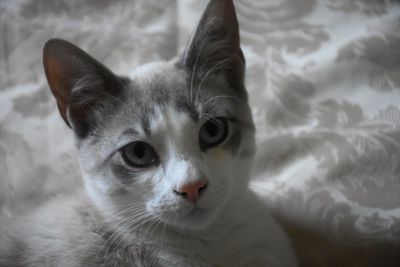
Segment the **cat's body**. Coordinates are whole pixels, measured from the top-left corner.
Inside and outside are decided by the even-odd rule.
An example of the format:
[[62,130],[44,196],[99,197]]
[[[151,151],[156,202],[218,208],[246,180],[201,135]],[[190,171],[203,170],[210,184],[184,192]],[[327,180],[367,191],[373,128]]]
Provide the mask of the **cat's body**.
[[[125,232],[115,232],[115,228],[105,221],[91,203],[83,191],[68,195],[58,196],[30,214],[21,218],[24,222],[14,225],[14,231],[24,238],[22,242],[15,245],[14,253],[3,259],[2,266],[57,266],[64,267],[85,266],[89,267],[102,266],[174,266],[178,267],[201,266],[295,266],[292,253],[288,248],[289,242],[280,228],[265,211],[262,204],[253,199],[241,202],[244,206],[240,207],[235,203],[230,214],[226,214],[213,226],[202,231],[193,232],[175,229],[155,224],[145,224],[129,234]],[[261,210],[247,208],[248,204],[257,205]]]
[[264,203],[251,192],[248,185],[254,150],[254,127],[244,85],[244,59],[240,49],[237,23],[232,0],[212,0],[207,8],[196,32],[183,56],[168,62],[152,63],[135,70],[129,78],[117,76],[74,45],[62,40],[51,40],[44,47],[44,64],[47,77],[62,117],[75,133],[84,186],[74,192],[53,198],[40,207],[18,218],[0,234],[5,242],[0,241],[0,266],[154,266],[214,266],[289,267],[297,265],[287,237],[270,215]]

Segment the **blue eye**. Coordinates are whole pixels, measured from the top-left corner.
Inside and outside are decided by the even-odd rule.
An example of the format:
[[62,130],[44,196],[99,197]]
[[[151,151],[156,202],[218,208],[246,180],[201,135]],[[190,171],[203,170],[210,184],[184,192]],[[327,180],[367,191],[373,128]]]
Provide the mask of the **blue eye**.
[[203,149],[207,149],[215,146],[219,144],[225,140],[227,136],[228,130],[228,126],[226,120],[222,118],[214,118],[214,119],[206,121],[202,126],[199,133],[199,139],[200,147]]
[[148,144],[144,142],[138,141],[130,143],[121,149],[122,157],[127,164],[133,167],[140,168],[144,168],[152,166],[158,164],[159,160],[157,155],[153,148]]

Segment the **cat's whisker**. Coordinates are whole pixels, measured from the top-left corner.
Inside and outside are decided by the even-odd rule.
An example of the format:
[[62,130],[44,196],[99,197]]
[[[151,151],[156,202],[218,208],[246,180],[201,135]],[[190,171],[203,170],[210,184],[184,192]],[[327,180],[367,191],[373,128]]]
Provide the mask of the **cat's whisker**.
[[[118,234],[110,238],[109,243],[115,244],[113,246],[109,246],[107,247],[112,247],[114,248],[110,251],[107,252],[110,254],[110,255],[114,253],[115,251],[123,249],[121,246],[122,244],[125,247],[129,245],[129,243],[127,239],[127,237],[131,236],[131,232],[129,228],[130,227],[122,228],[124,227],[119,227]],[[139,223],[146,218],[143,215],[142,218],[137,220],[138,224]]]
[[129,213],[137,211],[141,211],[145,209],[146,208],[142,205],[144,204],[139,204],[141,205],[137,205],[125,208],[115,213],[111,214],[108,218],[114,218],[123,215],[127,213]]
[[118,204],[114,204],[115,206],[120,207],[129,207],[138,206],[142,205],[146,203],[145,201],[141,201],[139,202],[130,203]]
[[192,93],[193,89],[194,75],[197,68],[198,61],[199,57],[201,54],[204,46],[211,31],[208,31],[206,34],[205,38],[203,40],[199,50],[196,57],[195,61],[194,66],[191,73],[190,93],[190,102],[187,104],[191,105],[193,104]]
[[118,83],[120,84],[123,90],[125,90],[126,94],[129,94],[130,90],[121,80],[120,78],[117,78]]
[[[148,212],[142,209],[132,209],[132,210],[121,212],[119,214],[111,216],[108,218],[106,218],[110,221],[117,221],[119,220],[119,223],[123,223],[125,222],[120,220],[124,220],[127,217],[131,216],[132,214],[136,216],[143,212]],[[116,222],[117,225],[118,222]]]
[[[124,218],[116,218],[119,219],[119,220],[115,222],[112,226],[112,227],[117,226],[123,225],[124,224],[135,218],[137,218],[143,215],[149,213],[145,210],[140,210],[138,211],[132,211],[128,212]],[[132,217],[131,215],[132,213]],[[115,217],[114,219],[116,219]]]
[[157,237],[158,236],[159,236],[161,247],[163,244],[163,242],[161,232],[163,224],[162,221],[156,218],[155,217],[155,221],[153,229],[154,229],[152,233],[151,231],[151,236],[156,236],[157,231],[158,233]]
[[[149,216],[148,212],[143,212],[139,213],[134,216],[125,218],[122,220],[117,222],[117,223],[110,225],[110,229],[114,230],[113,234],[107,239],[105,246],[113,247],[109,244],[111,243],[115,243],[114,250],[110,252],[113,253],[115,249],[118,249],[121,243],[124,242],[126,237],[129,236],[132,231],[130,229],[132,225],[139,224],[139,226],[141,222],[146,220]],[[125,234],[122,233],[126,231],[129,231]],[[110,251],[106,250],[107,255]],[[126,227],[121,227],[126,224]],[[118,235],[123,234],[122,237]]]
[[135,201],[137,202],[129,203],[125,203],[121,204],[123,203],[114,204],[115,206],[122,207],[131,207],[138,206],[142,205],[146,203],[145,201]]
[[[114,101],[120,105],[127,107],[129,111],[136,115],[139,113],[135,110],[128,104],[122,101],[115,96],[107,92],[95,89],[96,88],[86,88],[84,83],[85,83],[88,78],[87,76],[83,76],[83,77],[76,81],[73,87],[72,92],[81,93],[80,91],[87,92],[95,92],[107,97],[113,101]],[[115,79],[117,80],[125,91],[128,92],[128,88],[121,82],[119,78]],[[82,101],[83,102],[91,98],[82,96],[78,101]],[[104,116],[108,116],[106,115],[104,114]]]
[[242,102],[244,102],[244,100],[240,99],[240,98],[229,95],[216,95],[218,96],[214,96],[206,100],[207,101],[203,103],[199,108],[199,109],[202,115],[203,111],[204,112],[203,110],[206,105],[211,101],[215,101],[216,99],[220,100],[222,98],[227,99],[225,98],[231,99]]
[[200,116],[202,118],[204,118],[211,121],[215,119],[215,118],[212,114],[208,113],[201,113]]
[[138,114],[137,110],[133,109],[132,106],[131,106],[114,96],[106,92],[101,91],[96,89],[92,89],[92,88],[90,89],[86,89],[84,90],[94,91],[108,97],[113,100],[124,106],[128,108],[129,111],[136,115],[138,115]]
[[151,227],[155,220],[156,220],[155,217],[151,217],[146,224],[147,224],[147,226],[144,230],[143,228],[143,233],[141,234],[145,234],[151,236],[150,233]]
[[229,61],[231,59],[223,59],[215,64],[214,66],[209,69],[203,77],[200,83],[199,84],[196,94],[194,102],[196,103],[198,98],[198,96],[202,88],[203,83],[212,72],[218,70],[218,68],[217,67],[222,64]]
[[[110,221],[110,223],[107,228],[103,229],[107,231],[110,230],[114,230],[114,228],[118,227],[123,224],[125,223],[133,217],[139,217],[146,213],[147,212],[142,210],[138,212],[130,211],[125,211],[123,212],[127,215],[126,217],[116,221],[117,222],[111,222],[113,220],[110,220],[110,219],[114,219],[117,217],[115,216],[111,216],[113,217],[109,218]],[[132,214],[132,212],[134,216],[127,216],[130,214]]]
[[[139,229],[145,225],[147,223],[152,220],[152,216],[148,214],[144,216],[143,216],[140,218],[129,223],[128,222],[127,229],[126,227],[127,232],[125,236],[130,236],[132,232],[140,233]],[[133,226],[135,227],[132,227]]]
[[161,242],[163,245],[167,243],[165,241],[166,237],[167,234],[166,233],[168,225],[169,224],[165,222],[164,221],[163,226],[161,230],[160,237],[161,235],[161,241],[163,242]]

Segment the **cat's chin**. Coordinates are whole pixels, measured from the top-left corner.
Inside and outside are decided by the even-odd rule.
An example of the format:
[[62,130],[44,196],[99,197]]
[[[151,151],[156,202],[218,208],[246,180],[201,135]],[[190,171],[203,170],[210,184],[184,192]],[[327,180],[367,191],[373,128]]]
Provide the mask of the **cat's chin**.
[[180,228],[194,230],[200,230],[208,227],[212,222],[215,217],[217,211],[197,207],[193,207],[192,209],[183,213],[176,212],[172,213],[163,213],[158,216],[161,220],[170,225]]

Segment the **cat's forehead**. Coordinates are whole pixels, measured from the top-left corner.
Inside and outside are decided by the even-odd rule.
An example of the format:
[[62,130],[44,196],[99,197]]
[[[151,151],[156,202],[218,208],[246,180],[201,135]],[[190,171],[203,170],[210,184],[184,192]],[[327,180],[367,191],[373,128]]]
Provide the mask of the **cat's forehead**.
[[190,93],[187,89],[187,74],[184,70],[177,68],[172,62],[159,62],[157,63],[150,63],[142,66],[133,71],[130,75],[130,81],[128,99],[131,105],[135,105],[139,109],[143,109],[149,113],[155,113],[154,108],[161,109],[166,106],[181,111],[189,113],[194,119],[198,117],[198,113],[193,102],[190,99]]
[[[191,71],[182,67],[174,60],[169,62],[157,62],[144,65],[132,71],[130,74],[132,94],[138,94],[141,96],[151,96],[150,100],[163,104],[174,105],[172,104],[183,105],[196,105],[207,100],[211,97],[218,96],[219,103],[224,102],[222,98],[227,96],[234,97],[239,97],[226,82],[223,76],[219,75],[215,75],[210,71],[205,72],[195,71]],[[232,99],[224,98],[228,102]]]
[[179,68],[174,62],[161,62],[147,64],[138,68],[131,73],[128,94],[126,100],[128,105],[134,108],[136,112],[141,117],[136,119],[146,120],[144,123],[148,125],[150,118],[154,117],[157,112],[165,110],[173,110],[177,113],[186,113],[192,120],[197,121],[201,119],[202,115],[221,116],[234,111],[233,107],[235,96],[232,96],[232,90],[217,76],[210,75],[204,79],[195,76],[190,72],[183,68]]
[[186,73],[168,62],[161,62],[157,63],[149,63],[138,68],[129,74],[130,82],[126,87],[125,93],[121,100],[121,104],[113,115],[113,119],[102,125],[106,126],[101,130],[111,133],[117,134],[121,131],[130,134],[152,136],[162,133],[162,134],[182,131],[184,127],[192,128],[197,123],[199,116],[194,104],[190,100],[186,88]]
[[161,131],[177,129],[182,130],[185,128],[185,125],[194,126],[196,122],[185,112],[178,111],[168,106],[162,107],[155,107],[153,115],[149,123],[150,129],[154,131]]
[[136,69],[130,73],[130,76],[132,93],[147,96],[151,96],[151,100],[157,101],[162,104],[167,101],[169,105],[174,103],[168,102],[168,100],[172,101],[187,95],[187,87],[188,73],[183,69],[179,68],[172,62],[155,62],[146,64]]
[[167,139],[174,142],[178,140],[182,141],[197,132],[199,126],[198,122],[194,121],[188,113],[180,111],[168,106],[154,106],[152,109],[151,115],[146,117],[148,121],[144,124],[142,120],[133,119],[129,119],[122,122],[113,121],[117,123],[112,127],[108,127],[107,132],[112,135],[130,138],[138,138],[164,140],[163,142],[167,141]]
[[151,62],[134,69],[129,75],[131,79],[136,81],[145,83],[150,82],[155,79],[163,78],[167,80],[178,79],[179,77],[178,69],[177,69],[169,62]]
[[237,98],[228,94],[232,91],[221,81],[216,77],[208,76],[208,80],[198,79],[192,79],[191,73],[184,69],[178,67],[172,62],[148,63],[129,74],[130,81],[126,89],[127,94],[121,98],[123,105],[119,105],[118,109],[110,121],[104,123],[101,130],[110,131],[115,133],[113,129],[117,129],[129,132],[131,128],[143,135],[152,136],[158,133],[165,134],[166,132],[177,135],[181,132],[189,133],[201,125],[204,120],[211,117],[226,117],[240,119],[240,106],[246,102],[236,100]]
[[160,108],[155,108],[155,111],[149,122],[149,127],[152,137],[163,139],[167,138],[174,141],[179,141],[184,142],[187,137],[192,137],[192,135],[197,133],[198,124],[189,114],[185,112],[179,111],[170,107],[164,107]]

